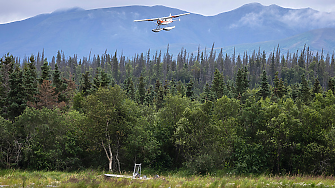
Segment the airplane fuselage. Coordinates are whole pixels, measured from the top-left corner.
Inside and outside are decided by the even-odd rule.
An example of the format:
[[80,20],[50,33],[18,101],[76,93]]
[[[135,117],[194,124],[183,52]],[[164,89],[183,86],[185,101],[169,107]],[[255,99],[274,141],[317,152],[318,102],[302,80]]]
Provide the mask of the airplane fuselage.
[[157,24],[160,25],[167,25],[173,22],[173,20],[171,19],[164,19],[160,20],[157,20]]

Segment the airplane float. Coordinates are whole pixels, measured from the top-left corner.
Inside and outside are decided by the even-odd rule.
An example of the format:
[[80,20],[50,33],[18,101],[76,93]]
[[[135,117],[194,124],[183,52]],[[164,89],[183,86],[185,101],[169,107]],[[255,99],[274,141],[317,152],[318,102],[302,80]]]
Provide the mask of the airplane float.
[[[166,26],[162,28],[161,29],[161,25],[167,25],[175,21],[177,21],[178,20],[173,20],[173,18],[176,18],[181,16],[191,14],[189,13],[183,13],[185,14],[171,15],[170,13],[170,16],[158,18],[146,19],[138,20],[134,20],[134,22],[151,21],[156,21],[157,19],[157,25],[156,29],[152,29],[153,32],[158,32],[163,30],[168,31],[169,31],[176,27],[175,26],[171,26],[171,27]],[[180,19],[179,20],[180,22]]]

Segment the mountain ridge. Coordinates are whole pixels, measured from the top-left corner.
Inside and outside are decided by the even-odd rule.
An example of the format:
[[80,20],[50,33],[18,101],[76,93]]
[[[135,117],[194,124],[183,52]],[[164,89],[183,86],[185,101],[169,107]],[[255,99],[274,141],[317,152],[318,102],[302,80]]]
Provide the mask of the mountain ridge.
[[[86,10],[79,8],[57,11],[47,14],[43,14],[19,21],[0,25],[0,53],[5,54],[9,52],[18,57],[28,56],[44,50],[49,59],[61,50],[69,56],[76,54],[80,57],[90,54],[100,54],[107,51],[112,54],[115,50],[127,56],[132,56],[136,53],[143,53],[151,49],[151,51],[166,51],[168,44],[170,52],[176,55],[182,47],[188,51],[195,51],[199,48],[210,48],[214,42],[216,48],[246,45],[263,43],[269,45],[268,41],[272,41],[284,43],[289,41],[283,40],[309,31],[325,28],[335,28],[335,18],[332,18],[333,13],[323,13],[309,8],[303,9],[289,9],[274,5],[264,6],[259,3],[250,3],[233,10],[212,16],[206,16],[192,13],[186,16],[181,17],[181,22],[173,22],[176,28],[168,32],[152,33],[151,29],[156,28],[155,23],[149,22],[137,23],[132,20],[177,14],[187,12],[175,8],[171,8],[159,5],[153,6],[142,6],[138,5],[130,6],[105,8]],[[333,51],[335,44],[326,44],[325,50]],[[326,36],[318,40],[323,41]]]

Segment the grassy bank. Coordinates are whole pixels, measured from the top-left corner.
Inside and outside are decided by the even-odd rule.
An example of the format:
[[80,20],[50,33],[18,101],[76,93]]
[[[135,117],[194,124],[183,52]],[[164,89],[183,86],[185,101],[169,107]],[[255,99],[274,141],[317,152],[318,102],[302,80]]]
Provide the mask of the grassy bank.
[[[105,172],[90,170],[84,171],[67,173],[69,172],[39,171],[29,171],[7,170],[0,170],[0,187],[8,186],[11,187],[93,187],[156,187],[172,187],[190,188],[193,187],[240,187],[240,188],[245,187],[335,187],[335,177],[313,176],[264,176],[249,176],[247,177],[231,175],[233,176],[226,175],[220,177],[216,176],[183,176],[177,173],[163,175],[156,179],[142,180],[136,180],[121,178],[107,178],[103,175]],[[148,175],[151,179],[153,176]]]

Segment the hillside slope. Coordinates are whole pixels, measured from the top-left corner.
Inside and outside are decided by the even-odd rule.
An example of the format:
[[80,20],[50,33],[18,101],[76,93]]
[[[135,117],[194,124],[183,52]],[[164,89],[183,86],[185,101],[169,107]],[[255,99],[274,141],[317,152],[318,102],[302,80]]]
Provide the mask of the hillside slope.
[[[335,28],[335,20],[332,13],[323,13],[310,9],[288,9],[274,5],[266,6],[256,3],[251,3],[234,10],[213,16],[204,16],[196,14],[180,17],[181,21],[172,23],[177,27],[169,32],[164,31],[154,34],[151,29],[157,27],[151,22],[132,22],[136,19],[140,19],[184,13],[186,11],[160,6],[132,6],[85,10],[79,8],[40,15],[21,21],[0,25],[0,54],[11,53],[16,56],[29,56],[45,50],[45,56],[49,58],[56,55],[58,50],[63,50],[67,57],[77,53],[79,58],[90,54],[101,54],[105,52],[112,53],[117,50],[127,56],[132,56],[136,53],[146,52],[149,48],[153,51],[161,50],[165,52],[168,44],[173,54],[178,53],[182,47],[191,52],[196,51],[198,47],[205,48],[210,48],[214,42],[217,48],[279,40],[282,47],[292,48],[310,42],[305,38],[296,39],[296,45],[288,44],[293,41],[284,39],[315,29],[328,28]],[[327,42],[327,35],[316,32],[311,32],[314,42],[310,43],[315,49],[322,48],[327,51],[334,51],[334,44]],[[269,42],[270,50],[274,47]]]

